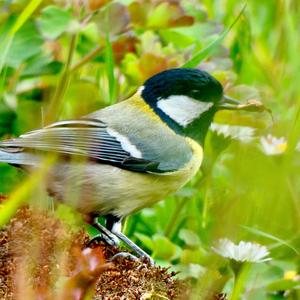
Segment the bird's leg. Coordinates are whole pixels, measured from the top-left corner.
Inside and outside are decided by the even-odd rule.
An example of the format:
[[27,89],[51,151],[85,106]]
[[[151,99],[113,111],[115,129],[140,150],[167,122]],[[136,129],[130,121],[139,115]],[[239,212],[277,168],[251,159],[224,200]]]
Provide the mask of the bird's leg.
[[[106,221],[107,219],[106,227],[109,231],[115,235],[118,239],[122,241],[140,257],[142,258],[145,257],[151,264],[155,264],[152,258],[143,250],[139,247],[133,242],[125,235],[121,232],[122,225],[121,223],[121,219],[112,215],[108,215]],[[119,253],[114,256],[113,256],[112,260],[118,257],[123,256],[127,257],[130,256],[129,258],[133,259],[133,256],[127,253]]]
[[[100,232],[100,234],[99,234],[94,237],[89,241],[89,245],[90,245],[96,241],[103,241],[108,244],[112,246],[117,247],[119,246],[119,239],[113,234],[112,234],[110,230],[109,230],[99,222],[98,217],[95,217],[93,220],[93,226],[97,228]],[[106,219],[106,227],[107,225],[107,217]]]
[[[139,258],[146,258],[153,266],[154,262],[153,259],[143,250],[139,247],[133,242],[125,235],[121,231],[121,219],[112,215],[105,216],[106,219],[106,223],[104,227],[99,221],[97,216],[94,218],[93,225],[102,233],[94,237],[89,243],[90,244],[96,240],[100,240],[105,242],[110,245],[115,246],[119,246],[119,240],[123,241],[127,246],[129,248],[135,252]],[[113,256],[110,260],[114,260],[120,257],[124,257],[128,258],[132,260],[136,260],[138,258],[131,254],[124,252],[120,252]]]
[[[131,249],[141,258],[145,258],[149,261],[151,265],[154,265],[154,262],[152,258],[143,250],[139,247],[133,242],[125,235],[122,232],[118,231],[112,231],[113,235],[114,234],[121,240]],[[113,256],[112,260],[120,256],[124,256],[123,253],[119,253],[114,256]],[[126,252],[125,255],[126,256],[127,256]]]

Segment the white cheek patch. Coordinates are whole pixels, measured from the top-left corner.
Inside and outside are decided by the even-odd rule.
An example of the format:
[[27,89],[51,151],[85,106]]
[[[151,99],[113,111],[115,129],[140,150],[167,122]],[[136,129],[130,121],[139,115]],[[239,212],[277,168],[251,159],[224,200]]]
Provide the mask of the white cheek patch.
[[108,134],[116,138],[117,141],[120,142],[123,149],[124,150],[129,153],[132,157],[138,158],[142,158],[142,154],[140,150],[138,150],[136,146],[131,143],[127,137],[119,133],[113,129],[109,128],[108,128],[105,130],[109,133]]
[[185,127],[198,117],[203,113],[209,110],[214,104],[213,102],[204,102],[196,100],[187,96],[179,95],[169,96],[167,99],[159,99],[156,106],[177,123]]

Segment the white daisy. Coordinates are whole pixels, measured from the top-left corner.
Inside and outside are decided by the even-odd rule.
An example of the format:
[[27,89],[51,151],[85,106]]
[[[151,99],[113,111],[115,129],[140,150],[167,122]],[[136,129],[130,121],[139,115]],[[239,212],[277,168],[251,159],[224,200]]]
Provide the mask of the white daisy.
[[265,137],[261,137],[260,140],[261,145],[263,152],[267,155],[277,155],[282,154],[286,151],[287,147],[287,142],[285,138],[283,137],[278,138],[273,136],[270,134],[269,134]]
[[228,239],[219,239],[215,247],[212,247],[213,251],[223,257],[231,259],[240,262],[246,262],[259,263],[271,260],[271,258],[268,258],[269,252],[266,247],[256,243],[242,241],[237,245]]
[[230,125],[222,124],[212,123],[210,127],[210,130],[218,134],[219,135],[223,135],[225,138],[229,138],[237,140],[244,142],[250,142],[254,137],[256,129],[251,127],[246,126],[242,126]]

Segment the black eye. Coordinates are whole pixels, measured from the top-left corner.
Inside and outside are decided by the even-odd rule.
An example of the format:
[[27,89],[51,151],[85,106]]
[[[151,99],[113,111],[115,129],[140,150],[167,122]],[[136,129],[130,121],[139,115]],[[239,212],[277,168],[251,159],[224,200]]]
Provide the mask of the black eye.
[[199,90],[195,89],[190,91],[191,93],[191,95],[198,95],[199,94]]

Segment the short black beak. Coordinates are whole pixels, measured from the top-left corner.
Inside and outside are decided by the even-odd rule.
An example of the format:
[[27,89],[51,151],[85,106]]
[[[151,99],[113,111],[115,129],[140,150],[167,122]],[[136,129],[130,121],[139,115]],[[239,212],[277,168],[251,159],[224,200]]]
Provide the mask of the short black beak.
[[223,95],[223,99],[219,102],[218,106],[218,110],[239,110],[242,103],[237,100],[226,95]]

